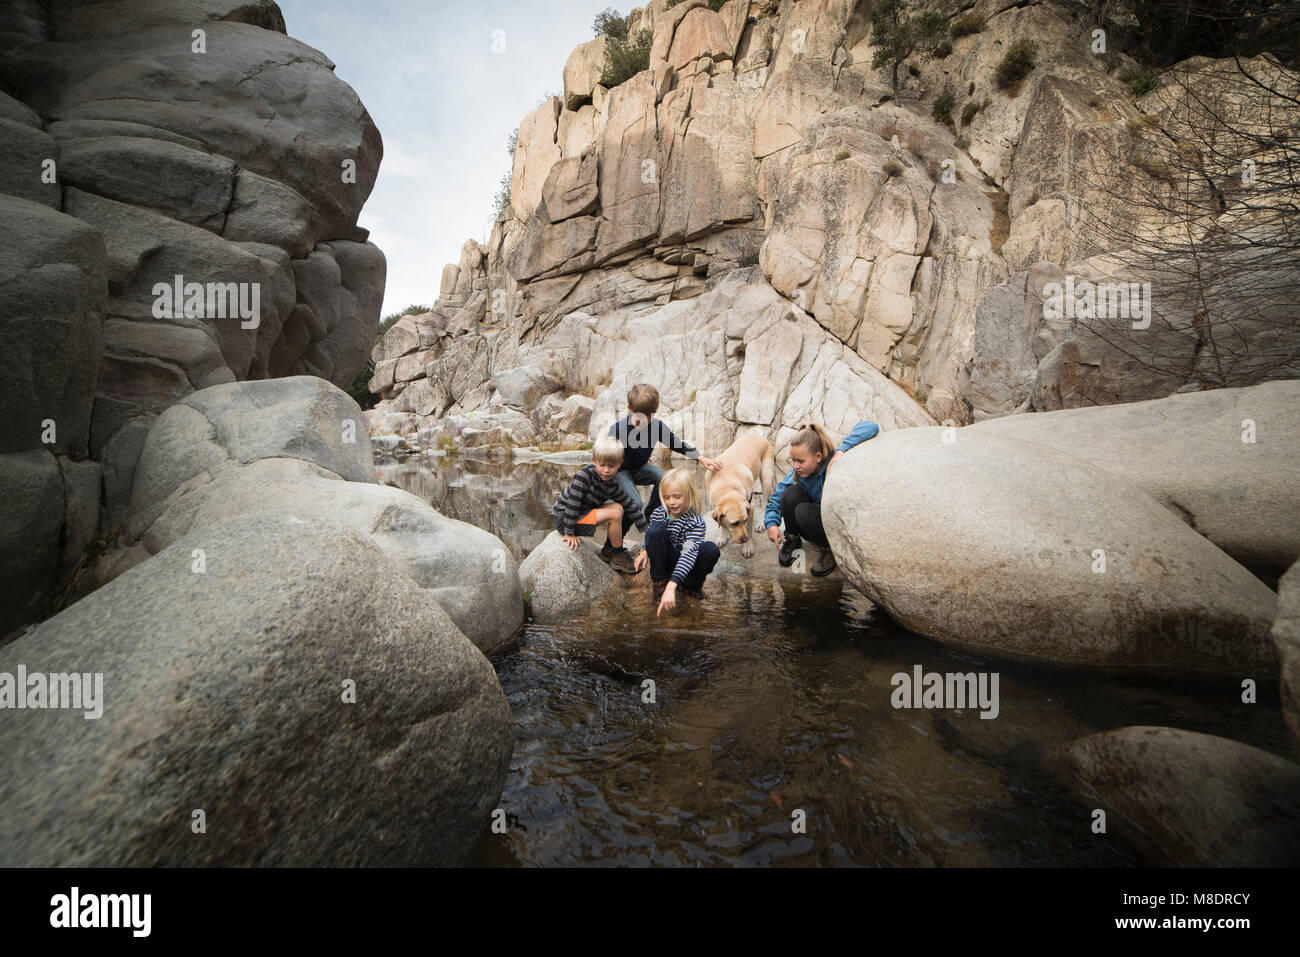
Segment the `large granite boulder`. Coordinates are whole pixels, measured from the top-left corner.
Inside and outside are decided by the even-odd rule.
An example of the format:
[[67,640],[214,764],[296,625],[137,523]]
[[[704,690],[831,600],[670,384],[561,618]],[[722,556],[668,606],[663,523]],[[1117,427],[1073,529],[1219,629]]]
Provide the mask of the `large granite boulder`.
[[0,781],[0,860],[9,866],[294,866],[465,865],[502,790],[512,749],[510,712],[491,665],[460,632],[432,596],[398,573],[370,574],[385,564],[381,550],[355,531],[304,509],[241,517],[203,527],[0,651],[0,672],[102,674],[98,716],[87,721],[84,710],[9,710],[0,726],[0,751],[6,767],[25,769]]
[[[100,534],[113,534],[125,513],[142,437],[157,416],[193,391],[238,380],[310,373],[348,387],[365,365],[379,317],[385,278],[385,259],[356,222],[377,175],[383,145],[369,114],[323,54],[288,37],[280,10],[271,0],[118,0],[108,3],[57,0],[6,6],[0,18],[0,267],[0,338],[12,362],[0,396],[9,413],[0,432],[0,454],[52,450],[65,481],[64,525],[44,529],[54,540],[29,541],[0,560],[26,592],[4,606],[29,610],[0,624],[4,631],[44,606],[59,583],[34,571],[54,547],[62,568]],[[27,486],[16,467],[4,467],[6,498]],[[86,493],[96,468],[104,486],[91,503]],[[180,284],[183,304],[168,294]]]
[[1011,416],[984,421],[961,432],[959,436],[996,435],[1055,448],[1129,480],[1184,517],[1191,526],[1244,565],[1275,578],[1300,557],[1300,524],[1287,518],[1300,514],[1300,380],[1282,380],[1245,388],[1189,393],[1136,403]]
[[1293,867],[1300,864],[1300,766],[1259,748],[1212,735],[1164,727],[1133,726],[1083,737],[1059,750],[1068,781],[1085,801],[1088,812],[1099,807],[1107,812],[1107,837],[1116,837],[1137,848],[1151,865],[1185,867]]
[[192,394],[162,415],[148,437],[137,468],[131,510],[125,526],[124,546],[143,545],[147,554],[157,554],[181,538],[233,516],[288,510],[312,520],[328,520],[352,527],[378,548],[388,561],[381,564],[383,574],[403,575],[439,602],[464,634],[487,654],[499,650],[514,638],[524,617],[516,562],[504,544],[490,533],[443,516],[413,494],[377,484],[366,420],[352,398],[315,376],[284,379],[222,385]]
[[1200,670],[1270,676],[1278,663],[1269,635],[1276,598],[1270,589],[1133,483],[1049,447],[969,430],[918,428],[883,434],[846,454],[829,473],[823,500],[823,517],[832,548],[846,576],[905,628],[998,655],[1066,662]]

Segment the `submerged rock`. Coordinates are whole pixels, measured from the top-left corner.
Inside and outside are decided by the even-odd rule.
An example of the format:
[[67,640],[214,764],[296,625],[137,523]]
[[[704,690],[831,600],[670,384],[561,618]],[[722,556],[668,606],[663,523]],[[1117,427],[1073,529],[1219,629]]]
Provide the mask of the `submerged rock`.
[[829,472],[823,500],[824,525],[844,575],[907,629],[997,654],[1075,663],[1146,666],[1271,675],[1278,665],[1269,635],[1276,597],[1269,588],[1132,483],[1055,449],[971,430],[920,428],[884,434],[852,450]]
[[1221,737],[1165,727],[1134,726],[1088,736],[1068,744],[1060,754],[1072,784],[1091,809],[1097,800],[1108,815],[1107,835],[1121,838],[1138,847],[1151,863],[1162,866],[1211,867],[1297,866],[1300,862],[1300,766],[1268,752]]
[[[101,717],[88,721],[81,710],[13,710],[0,725],[0,761],[23,772],[0,780],[0,860],[8,866],[325,866],[462,865],[467,863],[503,787],[512,749],[510,711],[490,663],[460,632],[432,595],[397,576],[356,572],[385,565],[380,548],[346,525],[277,511],[206,525],[0,651],[0,671],[102,673]],[[207,831],[194,831],[199,810]]]
[[598,546],[590,539],[583,539],[577,550],[569,549],[558,532],[553,531],[524,560],[519,567],[519,578],[532,619],[542,623],[562,621],[578,613],[606,594],[615,584],[616,573],[598,557]]

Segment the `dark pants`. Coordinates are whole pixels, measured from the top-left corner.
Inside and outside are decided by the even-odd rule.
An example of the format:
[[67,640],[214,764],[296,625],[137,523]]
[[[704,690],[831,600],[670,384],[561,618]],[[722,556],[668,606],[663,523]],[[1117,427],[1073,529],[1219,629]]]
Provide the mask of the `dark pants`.
[[[660,499],[658,486],[665,473],[663,469],[648,463],[638,468],[630,470],[621,468],[614,478],[632,500],[643,506],[643,513],[648,520],[660,503]],[[652,488],[649,504],[643,504],[637,486],[648,485]],[[629,513],[625,511],[622,523],[622,530],[625,538],[634,522]]]
[[[648,555],[652,582],[664,582],[669,580],[681,554],[680,549],[674,547],[666,525],[662,523],[654,523],[648,529],[645,539],[645,548]],[[714,568],[721,554],[716,543],[706,541],[700,545],[694,565],[678,587],[698,590],[702,587],[706,577]]]
[[800,484],[796,481],[788,487],[782,496],[780,505],[786,535],[797,535],[822,547],[829,547],[825,532],[823,528],[819,503],[814,503]]

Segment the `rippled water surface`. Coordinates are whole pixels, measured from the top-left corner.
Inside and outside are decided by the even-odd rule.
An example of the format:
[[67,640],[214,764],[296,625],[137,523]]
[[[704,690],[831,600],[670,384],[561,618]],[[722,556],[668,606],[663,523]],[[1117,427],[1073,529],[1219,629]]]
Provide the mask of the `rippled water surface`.
[[[485,839],[478,855],[483,865],[653,864],[680,865],[1137,865],[1138,859],[1114,837],[1091,834],[1089,810],[1062,787],[1047,765],[1052,748],[1085,734],[1135,724],[1157,724],[1221,734],[1284,754],[1289,749],[1273,690],[1255,706],[1241,705],[1235,680],[1189,684],[972,658],[900,629],[838,575],[826,580],[776,569],[769,554],[747,564],[731,548],[707,583],[704,602],[681,598],[678,611],[657,619],[646,572],[563,626],[528,624],[517,648],[494,661],[515,717],[515,753],[500,805],[508,814],[508,832]],[[381,478],[414,492],[446,514],[492,530],[519,556],[549,532],[549,506],[577,466],[485,465],[424,458],[381,467]],[[998,671],[1000,714],[992,721],[976,712],[892,708],[890,677],[920,664],[928,672]],[[804,834],[792,828],[798,810],[807,818]],[[645,702],[646,681],[653,681],[655,702]]]

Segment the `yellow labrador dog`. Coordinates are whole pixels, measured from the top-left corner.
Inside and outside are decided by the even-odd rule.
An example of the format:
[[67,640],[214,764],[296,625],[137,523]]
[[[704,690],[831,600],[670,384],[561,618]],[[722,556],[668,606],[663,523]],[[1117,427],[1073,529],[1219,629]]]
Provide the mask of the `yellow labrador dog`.
[[750,502],[755,479],[761,479],[763,498],[758,507],[763,508],[774,487],[774,452],[768,441],[760,433],[752,432],[740,437],[716,458],[722,468],[707,474],[706,481],[709,497],[713,506],[712,517],[725,534],[723,546],[733,541],[742,544],[742,555],[747,559],[754,554],[752,521],[754,509]]

